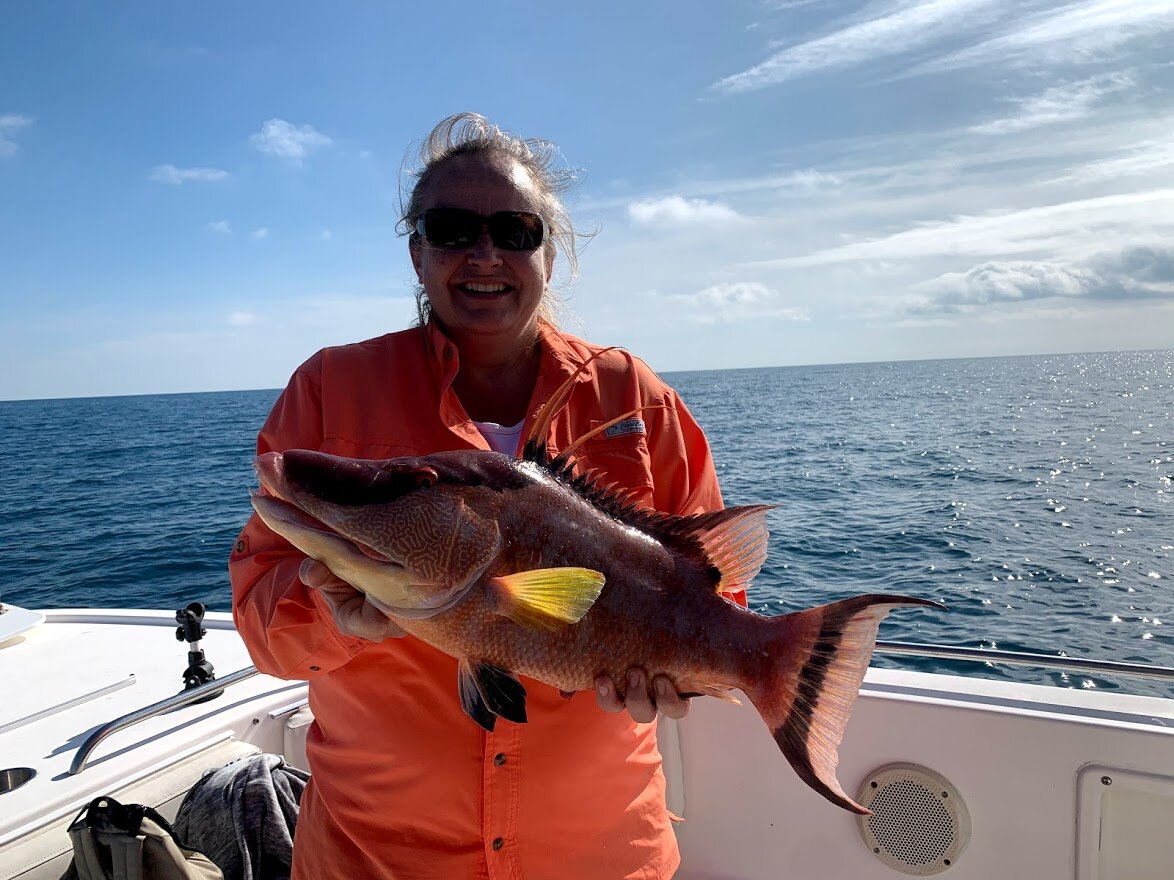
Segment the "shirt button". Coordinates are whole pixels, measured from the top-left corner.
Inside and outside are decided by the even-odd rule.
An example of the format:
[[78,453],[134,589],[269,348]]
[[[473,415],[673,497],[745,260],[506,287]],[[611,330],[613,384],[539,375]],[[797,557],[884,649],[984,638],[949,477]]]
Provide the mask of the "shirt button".
[[500,766],[506,763],[507,759],[506,755],[503,753],[499,753],[493,758],[495,766]]
[[491,847],[496,851],[501,849],[504,845],[504,840],[500,837],[496,837],[492,842]]

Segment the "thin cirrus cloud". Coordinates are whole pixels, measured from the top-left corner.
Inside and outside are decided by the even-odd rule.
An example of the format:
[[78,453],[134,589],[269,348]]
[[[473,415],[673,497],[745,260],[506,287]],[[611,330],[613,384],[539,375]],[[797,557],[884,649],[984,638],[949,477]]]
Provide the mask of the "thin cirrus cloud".
[[628,215],[633,222],[642,225],[651,225],[661,223],[683,226],[714,221],[727,221],[739,219],[738,213],[727,206],[699,198],[687,198],[676,195],[656,199],[637,201],[628,205]]
[[1054,183],[1085,183],[1143,176],[1156,173],[1167,173],[1167,169],[1174,172],[1174,141],[1164,140],[1145,140],[1119,151],[1114,155],[1072,168],[1069,173],[1052,181]]
[[960,216],[937,222],[917,225],[890,235],[867,239],[798,256],[758,262],[759,266],[792,267],[830,265],[867,260],[908,260],[931,256],[971,256],[1020,254],[1049,250],[1078,254],[1092,245],[1109,239],[1129,242],[1139,228],[1153,235],[1174,235],[1174,188],[1090,198],[1022,209]]
[[219,220],[208,223],[208,229],[218,234],[228,235],[231,234],[231,227],[229,222],[225,220]]
[[1174,4],[1152,0],[1086,0],[1074,3],[1053,3],[1045,10],[1029,14],[1017,0],[916,0],[873,12],[870,17],[848,23],[829,33],[782,48],[766,60],[746,70],[721,79],[710,88],[719,93],[739,93],[772,86],[812,73],[855,66],[886,57],[896,56],[967,38],[970,44],[961,49],[939,50],[938,56],[911,66],[907,72],[916,75],[966,68],[993,66],[1037,67],[1078,64],[1110,57],[1125,44],[1144,39],[1163,40],[1165,33],[1174,29]]
[[1012,99],[1018,106],[1018,112],[1012,115],[973,126],[969,131],[979,134],[997,135],[1014,133],[1053,124],[1074,121],[1088,117],[1103,98],[1135,85],[1133,77],[1129,73],[1119,72],[1089,78],[1076,82],[1051,87],[1038,94],[1021,99]]
[[1014,27],[994,37],[921,65],[916,72],[923,73],[996,64],[1033,67],[1082,63],[1104,58],[1127,42],[1150,39],[1162,40],[1165,32],[1174,29],[1174,3],[1156,0],[1087,0],[1052,8],[1034,15],[1017,18]]
[[149,179],[156,182],[172,185],[181,185],[188,182],[213,182],[227,180],[231,175],[226,171],[221,169],[202,167],[180,168],[170,163],[152,168],[148,175]]
[[5,114],[0,116],[0,157],[6,157],[14,155],[18,149],[18,145],[12,137],[15,133],[30,125],[32,120],[28,117],[17,114]]
[[262,153],[286,160],[294,164],[299,164],[312,152],[333,143],[332,139],[308,124],[299,126],[279,118],[273,118],[264,122],[260,131],[250,136],[250,143]]
[[1000,0],[930,0],[926,2],[904,3],[894,10],[852,23],[830,33],[782,49],[763,62],[742,72],[723,78],[712,86],[713,90],[726,93],[745,92],[774,85],[814,72],[853,66],[878,58],[897,55],[919,48],[972,24],[984,10],[1000,7]]

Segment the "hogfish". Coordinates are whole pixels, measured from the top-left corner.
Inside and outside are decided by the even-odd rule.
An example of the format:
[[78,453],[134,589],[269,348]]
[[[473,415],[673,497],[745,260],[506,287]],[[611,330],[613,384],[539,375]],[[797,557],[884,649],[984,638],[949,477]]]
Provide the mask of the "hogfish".
[[835,777],[839,747],[884,615],[897,606],[941,606],[925,599],[871,593],[776,617],[757,615],[721,595],[747,587],[766,560],[768,505],[758,504],[683,517],[637,507],[594,474],[577,472],[572,453],[549,457],[543,441],[554,409],[548,404],[520,458],[479,450],[448,451],[417,457],[365,461],[301,449],[259,456],[255,466],[265,491],[253,494],[253,506],[270,528],[377,602],[404,630],[459,660],[457,691],[466,714],[490,731],[499,717],[518,724],[526,721],[524,675],[568,693],[592,689],[599,674],[610,675],[621,689],[632,666],[670,678],[682,696],[709,695],[733,701],[735,689],[748,696],[791,766],[806,783],[835,804],[860,814],[868,812],[845,793]]

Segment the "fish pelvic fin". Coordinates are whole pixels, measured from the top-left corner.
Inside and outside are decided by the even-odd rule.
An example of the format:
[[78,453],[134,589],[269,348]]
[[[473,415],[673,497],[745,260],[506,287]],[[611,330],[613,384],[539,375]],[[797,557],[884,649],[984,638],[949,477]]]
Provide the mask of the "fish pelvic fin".
[[554,630],[580,621],[599,597],[605,582],[604,574],[591,569],[572,567],[560,567],[530,570],[492,578],[487,582],[497,598],[496,612],[525,627],[544,630]]
[[516,723],[526,723],[526,689],[513,673],[485,661],[462,658],[458,665],[458,692],[463,709],[477,724],[490,732],[494,730],[497,716],[503,717]]
[[767,623],[776,631],[772,638],[771,658],[764,678],[744,689],[771,731],[778,746],[800,778],[834,804],[861,815],[871,814],[844,792],[835,775],[839,758],[838,749],[872,654],[881,620],[894,608],[904,606],[943,607],[929,600],[892,595],[873,594],[856,597],[771,619]]

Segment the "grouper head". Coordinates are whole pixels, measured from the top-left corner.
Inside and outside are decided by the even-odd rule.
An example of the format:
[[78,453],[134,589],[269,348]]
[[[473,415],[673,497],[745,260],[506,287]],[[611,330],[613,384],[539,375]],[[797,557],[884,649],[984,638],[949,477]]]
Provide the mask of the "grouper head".
[[479,501],[518,482],[519,477],[507,457],[485,452],[444,453],[420,458],[397,458],[377,461],[343,458],[313,451],[293,450],[259,455],[254,464],[264,491],[253,494],[252,505],[266,525],[389,611],[401,617],[429,617],[451,608],[472,588],[502,548],[502,539],[492,511]]

